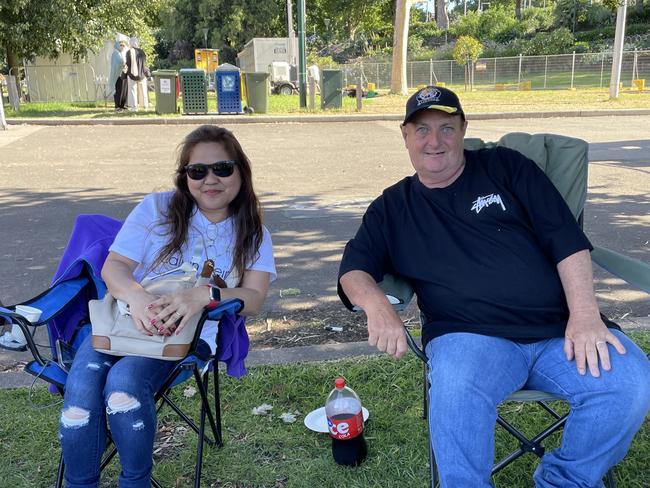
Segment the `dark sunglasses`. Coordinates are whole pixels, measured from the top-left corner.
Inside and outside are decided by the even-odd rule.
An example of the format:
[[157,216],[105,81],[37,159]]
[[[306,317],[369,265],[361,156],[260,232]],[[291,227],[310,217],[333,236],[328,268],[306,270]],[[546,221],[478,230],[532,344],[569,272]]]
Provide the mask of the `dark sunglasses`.
[[220,161],[209,164],[204,164],[198,163],[185,166],[185,171],[189,177],[194,180],[202,180],[208,175],[208,171],[211,170],[215,176],[223,178],[231,176],[233,174],[236,163],[234,160],[223,160],[225,161]]

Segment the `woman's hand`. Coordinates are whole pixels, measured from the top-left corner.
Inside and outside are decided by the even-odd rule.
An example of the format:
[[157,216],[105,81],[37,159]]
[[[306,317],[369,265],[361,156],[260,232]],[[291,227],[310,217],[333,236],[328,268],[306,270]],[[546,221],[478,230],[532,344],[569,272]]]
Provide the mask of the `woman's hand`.
[[171,335],[175,331],[177,335],[192,317],[210,303],[210,294],[208,288],[203,286],[198,287],[183,289],[161,297],[150,303],[151,310],[155,312],[153,319],[159,334],[167,336]]
[[128,301],[130,313],[137,329],[145,335],[152,336],[159,333],[159,329],[155,317],[160,310],[151,304],[156,301],[158,297],[149,293],[142,289],[142,291],[131,294]]

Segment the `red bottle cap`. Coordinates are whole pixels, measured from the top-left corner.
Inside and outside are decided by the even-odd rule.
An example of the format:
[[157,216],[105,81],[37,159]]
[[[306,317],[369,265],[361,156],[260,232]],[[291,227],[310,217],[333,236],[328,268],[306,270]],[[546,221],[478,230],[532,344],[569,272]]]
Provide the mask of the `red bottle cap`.
[[345,387],[346,383],[346,382],[345,378],[340,377],[335,379],[335,386],[337,389],[341,389]]

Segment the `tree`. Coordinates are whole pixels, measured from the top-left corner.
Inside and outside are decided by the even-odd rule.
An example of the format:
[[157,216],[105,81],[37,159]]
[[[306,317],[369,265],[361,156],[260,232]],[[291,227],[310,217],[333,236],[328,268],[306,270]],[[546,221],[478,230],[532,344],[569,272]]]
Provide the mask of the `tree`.
[[482,52],[483,48],[482,44],[476,39],[470,36],[462,36],[459,37],[453,50],[453,58],[458,64],[465,67],[465,90],[469,89],[472,90],[474,82],[474,64]]
[[391,83],[391,93],[404,95],[408,94],[407,78],[406,74],[407,46],[411,5],[412,0],[396,0],[396,7],[394,29]]
[[447,11],[447,4],[446,0],[435,0],[436,18],[436,22],[438,27],[442,29],[448,29],[449,25],[449,17]]
[[196,47],[204,47],[203,28],[208,28],[208,47],[220,49],[220,61],[235,63],[237,53],[253,37],[286,37],[286,0],[268,0],[264,2],[253,2],[244,0],[175,0],[162,12],[162,26],[159,32],[159,44],[156,48],[161,55],[167,54],[170,58],[176,48],[183,45],[182,51],[191,51]]
[[327,17],[330,21],[329,32],[334,39],[353,41],[359,32],[364,32],[367,38],[373,33],[386,30],[392,24],[392,0],[310,0],[307,7],[308,23],[325,27],[323,20]]
[[148,28],[146,22],[154,18],[162,0],[149,0],[142,6],[128,0],[50,0],[46,2],[39,0],[3,0],[0,4],[0,49],[5,51],[9,70],[19,67],[22,59],[32,59],[37,56],[47,56],[55,58],[65,51],[79,60],[87,51],[100,48],[104,41],[118,31],[140,36]]

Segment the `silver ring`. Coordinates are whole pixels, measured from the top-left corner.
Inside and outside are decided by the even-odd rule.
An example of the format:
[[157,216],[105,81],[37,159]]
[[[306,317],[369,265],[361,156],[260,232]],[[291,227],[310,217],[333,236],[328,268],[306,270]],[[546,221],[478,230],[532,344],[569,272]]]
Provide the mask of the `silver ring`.
[[606,344],[606,342],[604,341],[598,341],[594,344],[596,344],[597,347],[599,344]]
[[179,318],[183,317],[182,316],[177,310],[175,313],[174,311],[174,315]]

